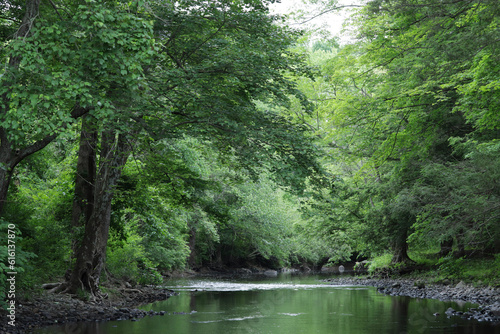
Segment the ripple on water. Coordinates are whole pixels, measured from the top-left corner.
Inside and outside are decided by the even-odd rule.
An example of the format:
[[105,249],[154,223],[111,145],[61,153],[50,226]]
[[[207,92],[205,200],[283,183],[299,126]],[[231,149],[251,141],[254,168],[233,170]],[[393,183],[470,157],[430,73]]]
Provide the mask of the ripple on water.
[[250,283],[228,282],[214,282],[194,281],[186,282],[186,284],[173,286],[167,286],[166,288],[177,290],[190,290],[213,291],[240,291],[263,290],[290,289],[298,290],[322,288],[337,289],[345,288],[345,286],[333,286],[329,284],[305,284],[283,283]]
[[222,319],[203,321],[190,321],[193,323],[202,323],[200,324],[207,323],[211,323],[229,321],[241,321],[253,319],[258,318],[262,318],[265,316],[261,315],[253,315],[255,316],[250,316],[231,318]]

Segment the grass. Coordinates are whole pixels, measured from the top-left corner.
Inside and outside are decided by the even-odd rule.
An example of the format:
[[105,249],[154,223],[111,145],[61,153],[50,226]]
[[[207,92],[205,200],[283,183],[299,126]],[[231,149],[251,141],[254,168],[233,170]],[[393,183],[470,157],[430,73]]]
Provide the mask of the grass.
[[392,258],[392,254],[386,253],[383,254],[378,256],[377,256],[370,260],[368,271],[370,274],[374,274],[377,271],[385,268],[389,268],[391,263]]
[[[500,254],[496,254],[494,258],[490,257],[480,258],[455,258],[451,257],[439,258],[435,256],[436,252],[431,251],[410,252],[410,258],[416,262],[412,271],[404,276],[419,279],[424,279],[431,282],[440,283],[448,281],[453,283],[463,281],[478,286],[489,286],[500,287]],[[400,266],[391,264],[392,254],[388,253],[384,253],[371,259],[368,270],[371,275],[379,273],[387,273],[392,276],[402,271]]]
[[462,280],[466,282],[478,285],[485,285],[500,286],[500,257],[498,254],[495,259],[481,258],[483,259],[474,259],[460,258],[456,259],[446,258],[440,260],[438,268],[440,276],[444,279]]

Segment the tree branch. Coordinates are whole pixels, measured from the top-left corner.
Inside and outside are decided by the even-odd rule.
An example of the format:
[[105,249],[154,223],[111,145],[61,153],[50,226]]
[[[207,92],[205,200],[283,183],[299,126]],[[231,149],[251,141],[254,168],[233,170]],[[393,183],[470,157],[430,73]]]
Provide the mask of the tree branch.
[[318,17],[340,9],[349,8],[360,8],[364,6],[360,5],[344,5],[342,6],[334,7],[319,13],[309,18],[304,21],[296,23],[294,24],[298,25],[306,23]]
[[[28,156],[37,152],[46,147],[50,143],[59,135],[59,131],[52,134],[46,136],[42,139],[37,141],[29,146],[22,149],[18,152],[16,152],[16,157],[12,163],[10,167],[13,168],[21,161]],[[83,108],[77,104],[73,109],[70,116],[74,119],[77,119],[85,114],[89,112],[90,108]],[[59,130],[65,129],[69,125],[65,122]]]

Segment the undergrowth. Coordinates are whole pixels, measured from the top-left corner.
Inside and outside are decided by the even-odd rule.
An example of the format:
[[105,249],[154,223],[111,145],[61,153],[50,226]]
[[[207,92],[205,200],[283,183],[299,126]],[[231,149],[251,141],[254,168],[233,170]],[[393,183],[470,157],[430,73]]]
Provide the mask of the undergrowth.
[[411,259],[415,261],[414,263],[396,264],[391,264],[392,255],[388,253],[382,254],[371,259],[368,269],[370,275],[381,277],[396,277],[401,276],[419,279],[425,278],[428,281],[437,283],[462,281],[479,286],[483,285],[487,285],[500,287],[500,254],[497,254],[493,257],[475,258],[446,256],[448,257],[439,258],[429,253],[422,253],[414,253],[410,255]]

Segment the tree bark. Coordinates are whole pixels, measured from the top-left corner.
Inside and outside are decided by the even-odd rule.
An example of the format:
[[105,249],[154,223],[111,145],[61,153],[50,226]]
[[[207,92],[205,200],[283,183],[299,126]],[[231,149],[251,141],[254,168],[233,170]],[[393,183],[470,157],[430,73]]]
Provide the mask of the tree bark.
[[193,224],[195,225],[190,227],[189,236],[189,242],[190,254],[188,260],[188,264],[189,268],[193,269],[197,267],[197,263],[196,242],[197,233],[196,228],[196,224]]
[[99,168],[96,176],[94,190],[94,200],[93,211],[86,224],[83,238],[81,244],[78,248],[76,255],[76,260],[74,268],[68,281],[64,286],[66,292],[71,293],[75,293],[80,289],[89,292],[94,300],[99,300],[102,296],[99,288],[100,276],[105,264],[106,252],[111,216],[111,207],[114,189],[117,184],[131,149],[124,134],[117,135],[114,131],[106,131],[102,133],[100,158],[99,161]]
[[78,157],[75,182],[75,191],[72,209],[72,228],[73,236],[72,253],[75,255],[79,246],[77,241],[82,239],[78,235],[77,231],[79,227],[85,226],[90,219],[94,208],[94,187],[96,175],[96,149],[98,142],[97,128],[95,122],[91,117],[87,115],[82,118],[81,130]]
[[408,251],[408,244],[406,240],[406,238],[404,241],[402,240],[396,244],[393,250],[393,257],[391,261],[392,264],[403,263],[410,263],[414,261],[409,258],[407,251]]
[[9,153],[11,153],[7,150],[2,150],[0,147],[0,216],[3,211],[4,205],[6,204],[8,191],[13,172],[13,168],[10,167],[11,163],[10,164]]

